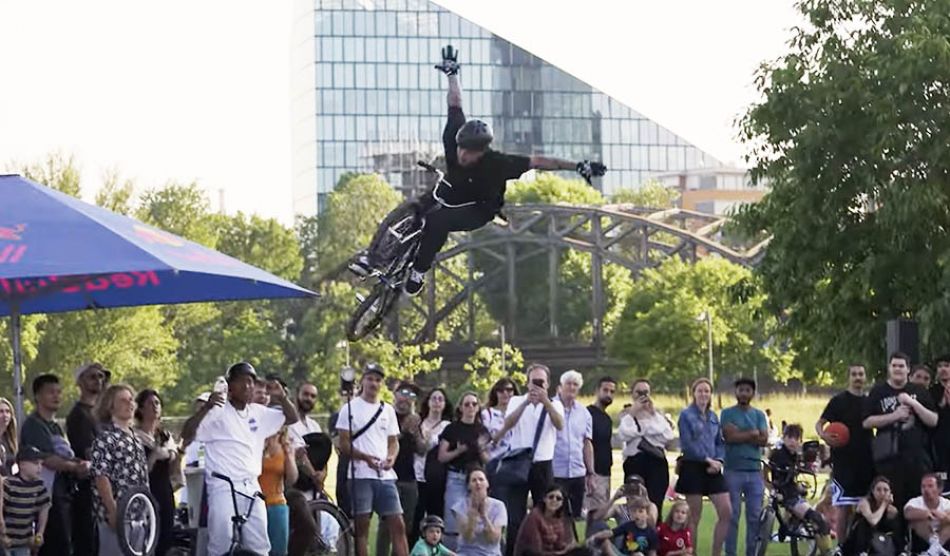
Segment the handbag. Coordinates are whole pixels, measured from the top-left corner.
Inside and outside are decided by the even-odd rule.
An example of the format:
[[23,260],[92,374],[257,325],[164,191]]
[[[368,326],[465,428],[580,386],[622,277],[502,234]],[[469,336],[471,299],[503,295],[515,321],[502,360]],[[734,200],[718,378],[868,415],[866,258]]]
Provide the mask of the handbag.
[[547,409],[543,408],[537,424],[532,447],[510,450],[493,458],[489,461],[486,469],[489,480],[489,484],[493,487],[505,487],[509,488],[522,487],[528,485],[528,480],[535,453],[547,415]]
[[878,429],[872,443],[872,458],[875,463],[885,462],[896,458],[900,456],[899,445],[899,431],[893,428],[886,428],[884,429]]
[[875,532],[871,535],[868,547],[868,552],[869,556],[896,556],[896,549],[892,533],[885,533]]

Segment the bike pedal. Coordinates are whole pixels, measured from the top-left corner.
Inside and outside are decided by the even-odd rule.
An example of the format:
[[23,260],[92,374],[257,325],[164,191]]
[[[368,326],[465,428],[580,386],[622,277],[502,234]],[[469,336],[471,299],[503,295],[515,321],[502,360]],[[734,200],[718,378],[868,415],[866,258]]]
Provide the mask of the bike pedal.
[[358,301],[358,302],[362,303],[366,299],[365,296],[359,293],[356,293],[355,295]]

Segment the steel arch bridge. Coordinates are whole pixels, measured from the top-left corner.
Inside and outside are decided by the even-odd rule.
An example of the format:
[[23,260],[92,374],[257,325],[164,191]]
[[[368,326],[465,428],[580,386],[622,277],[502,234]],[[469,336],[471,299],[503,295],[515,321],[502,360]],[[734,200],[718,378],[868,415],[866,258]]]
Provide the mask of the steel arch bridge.
[[[475,294],[503,284],[507,291],[504,319],[509,341],[520,339],[516,326],[518,266],[536,257],[547,255],[548,320],[550,324],[549,345],[564,350],[565,346],[558,341],[557,318],[559,292],[558,273],[561,252],[572,249],[589,254],[591,263],[590,301],[592,330],[591,344],[585,347],[599,359],[603,356],[603,323],[605,308],[603,268],[605,264],[618,264],[635,275],[674,256],[692,262],[707,256],[717,256],[744,266],[754,266],[764,253],[767,240],[745,247],[730,247],[720,242],[721,232],[729,218],[680,209],[659,210],[628,205],[584,206],[561,204],[525,204],[506,206],[505,213],[507,224],[495,222],[476,232],[453,234],[454,245],[439,254],[428,277],[429,283],[424,295],[411,301],[402,311],[411,310],[420,313],[424,325],[404,339],[419,342],[435,339],[436,327],[461,306],[467,305],[469,314],[465,343],[472,344],[475,340]],[[447,281],[455,284],[456,293],[446,300],[436,295],[440,284]],[[461,274],[449,268],[448,261],[464,256],[467,271]],[[476,271],[475,257],[494,262],[488,270]]]

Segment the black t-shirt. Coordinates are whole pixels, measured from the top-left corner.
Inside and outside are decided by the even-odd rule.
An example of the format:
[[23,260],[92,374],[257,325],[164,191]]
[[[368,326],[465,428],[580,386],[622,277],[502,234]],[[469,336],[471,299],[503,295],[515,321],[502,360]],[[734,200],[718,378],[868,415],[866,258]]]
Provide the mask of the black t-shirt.
[[[900,404],[897,399],[899,394],[906,393],[931,411],[937,411],[929,392],[922,387],[909,383],[905,385],[903,389],[896,389],[885,382],[873,387],[867,399],[864,417],[890,414],[897,410]],[[924,461],[929,465],[930,457],[927,430],[916,414],[912,411],[910,420],[905,423],[894,423],[886,428],[899,430],[899,450],[903,461],[917,462]]]
[[397,416],[400,430],[399,445],[399,451],[394,466],[398,481],[403,482],[415,482],[414,459],[418,433],[418,430],[408,430],[402,425],[407,416]]
[[936,427],[931,431],[935,458],[935,467],[937,471],[946,472],[950,471],[950,403],[941,407],[940,402],[944,397],[945,387],[939,383],[932,386],[930,390],[931,399],[935,402],[938,418],[938,422]]
[[479,456],[479,442],[480,436],[486,444],[490,436],[487,430],[483,425],[477,423],[467,424],[460,421],[452,421],[444,430],[440,437],[440,441],[446,441],[450,451],[455,450],[460,444],[467,445],[468,449],[453,460],[447,463],[447,467],[454,471],[466,471],[469,465],[482,463]]
[[772,450],[769,456],[770,468],[771,466],[770,476],[771,482],[787,499],[794,498],[800,495],[794,481],[800,459],[798,454],[789,450],[786,446],[782,446]]
[[466,119],[462,109],[458,107],[449,107],[448,118],[443,134],[443,141],[447,170],[446,180],[454,187],[442,187],[439,191],[440,196],[448,203],[459,204],[473,201],[484,207],[491,216],[503,205],[507,181],[511,179],[516,179],[529,170],[530,160],[527,156],[505,154],[489,149],[474,166],[464,168],[459,165],[456,151],[457,145],[455,138],[458,129],[465,123]]
[[592,439],[594,463],[594,472],[599,475],[609,477],[612,465],[612,418],[597,405],[593,404],[587,407],[592,417]]
[[95,419],[93,416],[93,406],[85,404],[81,401],[77,401],[68,415],[66,419],[66,433],[73,450],[78,458],[87,460],[91,460],[91,448],[96,436],[97,428]]
[[868,398],[864,395],[856,395],[846,390],[836,395],[829,401],[821,415],[821,419],[830,422],[840,422],[846,425],[849,430],[849,442],[844,446],[831,449],[831,454],[833,473],[836,478],[843,474],[852,475],[858,473],[864,468],[869,476],[871,472],[868,462],[872,461],[871,450],[872,431],[863,427],[863,420],[865,416],[865,405]]

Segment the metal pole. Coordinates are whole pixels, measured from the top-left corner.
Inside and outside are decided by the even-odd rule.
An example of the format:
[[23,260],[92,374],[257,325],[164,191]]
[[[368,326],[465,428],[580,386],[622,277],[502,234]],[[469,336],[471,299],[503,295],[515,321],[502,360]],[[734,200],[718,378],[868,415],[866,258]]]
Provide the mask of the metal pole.
[[20,316],[18,307],[14,306],[11,315],[11,324],[14,383],[15,409],[18,423],[22,426],[24,419],[22,377],[21,343],[20,330]]
[[712,322],[711,311],[707,310],[706,312],[707,332],[708,354],[708,366],[709,380],[715,387],[714,376],[713,349]]
[[501,362],[503,373],[507,373],[506,362],[506,348],[505,350],[506,343],[506,339],[505,326],[501,325],[500,331],[501,345]]

